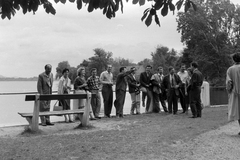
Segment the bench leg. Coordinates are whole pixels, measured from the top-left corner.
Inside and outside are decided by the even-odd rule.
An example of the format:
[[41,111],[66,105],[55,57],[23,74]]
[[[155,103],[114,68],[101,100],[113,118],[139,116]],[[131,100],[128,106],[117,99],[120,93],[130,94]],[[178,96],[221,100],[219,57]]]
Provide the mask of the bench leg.
[[31,128],[32,126],[32,117],[26,117],[27,122],[28,121],[30,129],[33,129]]
[[90,105],[91,101],[91,93],[89,92],[87,92],[87,96],[86,103],[84,108],[84,112],[83,117],[81,123],[82,121],[82,126],[86,127],[87,126],[89,125],[89,117],[90,107],[91,103]]

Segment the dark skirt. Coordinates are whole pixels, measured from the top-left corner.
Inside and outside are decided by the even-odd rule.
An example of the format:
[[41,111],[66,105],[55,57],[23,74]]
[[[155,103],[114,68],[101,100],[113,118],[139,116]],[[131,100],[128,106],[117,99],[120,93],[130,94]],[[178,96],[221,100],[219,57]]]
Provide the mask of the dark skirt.
[[[59,101],[59,106],[63,106],[63,110],[70,110],[70,99],[64,99]],[[64,94],[69,94],[66,92],[64,92]]]

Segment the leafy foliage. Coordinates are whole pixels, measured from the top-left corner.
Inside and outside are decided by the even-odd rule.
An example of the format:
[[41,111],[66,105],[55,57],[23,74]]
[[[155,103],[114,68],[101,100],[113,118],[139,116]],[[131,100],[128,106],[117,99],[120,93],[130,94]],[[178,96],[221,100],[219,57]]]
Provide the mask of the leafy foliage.
[[185,43],[187,47],[184,51],[182,61],[184,61],[187,56],[185,54],[191,53],[192,60],[199,62],[200,68],[203,72],[205,77],[207,77],[209,81],[215,84],[220,84],[224,81],[227,68],[231,65],[230,55],[235,52],[239,45],[239,29],[240,25],[239,20],[240,12],[239,6],[236,6],[228,0],[224,1],[220,0],[209,0],[205,3],[199,3],[196,1],[198,4],[198,12],[194,12],[191,8],[188,13],[179,13],[177,18],[178,26],[178,30],[181,34],[181,40]]
[[160,66],[162,66],[164,70],[164,74],[167,74],[168,72],[168,67],[173,66],[171,67],[175,67],[176,65],[176,63],[179,58],[179,56],[178,56],[176,51],[173,49],[170,50],[168,47],[163,46],[159,46],[155,49],[157,50],[151,54],[152,56],[153,66],[153,70],[155,70]]
[[170,11],[174,12],[173,13],[174,15],[175,7],[176,5],[177,7],[177,9],[180,10],[182,6],[183,2],[185,2],[184,5],[185,5],[184,9],[186,13],[191,7],[192,6],[194,10],[197,10],[197,6],[190,0],[180,0],[174,5],[172,2],[172,0],[154,0],[155,4],[150,8],[148,8],[145,10],[141,19],[143,22],[145,19],[145,24],[148,26],[150,26],[152,22],[153,16],[156,23],[156,24],[160,26],[160,22],[157,13],[158,10],[161,11],[161,14],[164,18],[168,13]]
[[[44,7],[46,13],[50,13],[54,15],[56,14],[56,10],[53,8],[52,3],[49,2],[49,0],[1,0],[0,3],[0,12],[2,19],[6,18],[11,19],[11,17],[15,15],[16,11],[22,10],[25,15],[28,12],[32,12],[33,10],[34,15],[37,10],[38,10],[39,6],[43,6],[43,9]],[[152,1],[153,3],[152,7],[145,10],[141,19],[142,21],[145,20],[145,23],[148,27],[152,22],[153,17],[156,23],[156,24],[160,26],[160,22],[157,13],[158,10],[161,11],[161,15],[164,16],[168,15],[169,10],[173,12],[173,14],[175,10],[175,6],[177,6],[178,11],[182,6],[184,2],[185,7],[184,8],[185,12],[187,12],[189,8],[193,7],[195,11],[198,7],[190,0],[178,0],[176,4],[174,5],[171,0],[149,0],[147,1]],[[120,9],[122,13],[123,11],[123,0],[54,0],[56,4],[60,2],[64,4],[68,1],[72,3],[76,3],[76,8],[79,10],[83,8],[81,7],[85,4],[87,7],[88,12],[92,12],[97,9],[99,9],[103,11],[103,15],[110,19],[116,16],[116,12]],[[147,0],[131,0],[134,5],[138,4],[141,6],[145,4]]]
[[70,69],[70,65],[68,61],[61,61],[63,62],[59,62],[57,67],[56,70],[57,74],[56,74],[55,78],[58,79],[62,76],[62,71],[66,68]]

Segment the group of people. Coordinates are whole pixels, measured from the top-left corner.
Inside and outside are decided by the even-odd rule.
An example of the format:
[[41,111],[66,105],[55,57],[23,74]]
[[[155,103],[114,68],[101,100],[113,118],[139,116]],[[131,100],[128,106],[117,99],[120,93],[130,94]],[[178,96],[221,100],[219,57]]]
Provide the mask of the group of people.
[[[119,73],[116,80],[115,89],[116,98],[113,102],[113,89],[114,81],[113,83],[112,65],[107,65],[107,69],[97,76],[97,68],[91,68],[91,76],[86,79],[85,74],[85,67],[80,67],[77,71],[77,76],[73,83],[74,85],[74,93],[79,94],[89,92],[93,93],[94,95],[91,100],[90,115],[90,120],[101,119],[99,115],[101,106],[100,89],[102,93],[104,109],[104,117],[109,118],[111,117],[112,107],[114,105],[116,109],[116,117],[121,118],[124,116],[123,111],[126,94],[128,88],[132,103],[131,104],[130,114],[140,114],[140,94],[142,91],[142,105],[145,109],[145,113],[157,113],[161,111],[160,104],[165,112],[171,114],[177,114],[178,110],[178,100],[179,98],[182,108],[182,113],[187,112],[190,104],[193,118],[201,117],[201,101],[200,96],[201,90],[201,86],[203,82],[203,77],[201,73],[198,69],[198,64],[195,62],[191,63],[191,67],[186,70],[186,65],[182,63],[180,71],[177,74],[172,66],[168,68],[169,73],[165,77],[163,74],[163,67],[159,66],[154,74],[151,72],[152,68],[149,64],[145,67],[145,71],[141,73],[139,78],[136,77],[136,67],[131,67],[128,71],[126,67],[122,67],[119,69]],[[49,63],[45,67],[45,71],[39,75],[37,86],[39,94],[52,94],[53,74],[51,73],[52,67]],[[59,81],[58,90],[58,94],[69,94],[71,90],[71,81],[68,76],[70,70],[66,68],[62,71],[62,75]],[[40,101],[40,112],[49,111],[50,109],[50,101]],[[85,107],[85,100],[74,100],[73,105],[73,109],[80,109]],[[53,125],[50,121],[49,116],[40,116],[42,126]],[[58,103],[62,105],[64,110],[70,110],[70,100],[62,100]],[[65,121],[68,122],[74,122],[73,121],[70,115],[65,115]],[[145,103],[145,98],[146,100],[146,106]],[[77,117],[72,117],[76,119]]]
[[[145,72],[141,73],[139,81],[140,81],[140,90],[143,92],[142,97],[142,103],[145,107],[145,99],[147,99],[146,106],[146,112],[149,113],[153,112],[157,113],[161,111],[160,108],[160,103],[164,111],[170,114],[177,114],[178,110],[178,102],[179,100],[182,107],[182,113],[188,112],[189,104],[192,112],[192,118],[201,117],[202,110],[200,94],[201,94],[201,88],[203,81],[203,77],[202,73],[198,69],[198,65],[196,62],[192,62],[191,67],[186,70],[186,65],[182,63],[180,71],[176,73],[173,67],[168,67],[168,73],[165,77],[163,74],[163,67],[159,66],[156,73],[152,75],[151,71],[152,67],[146,65]],[[167,100],[167,108],[165,102]]]

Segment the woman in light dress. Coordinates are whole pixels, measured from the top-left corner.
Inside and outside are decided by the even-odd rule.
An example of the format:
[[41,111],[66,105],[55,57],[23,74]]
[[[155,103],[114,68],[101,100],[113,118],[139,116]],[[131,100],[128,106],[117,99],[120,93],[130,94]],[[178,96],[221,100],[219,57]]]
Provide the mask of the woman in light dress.
[[[65,68],[62,72],[62,75],[59,81],[58,90],[58,94],[69,94],[71,89],[71,81],[68,76],[69,72],[69,69]],[[70,99],[62,99],[64,100],[59,100],[60,105],[64,106],[63,107],[63,110],[70,110]],[[65,119],[65,122],[70,122],[68,123],[74,122],[71,119],[71,117],[69,113],[68,115],[64,115]]]
[[[228,120],[231,121],[238,120],[239,126],[240,124],[240,83],[240,52],[238,52],[234,54],[232,58],[235,63],[230,67],[228,69],[226,75],[226,87],[228,94]],[[240,131],[238,134],[240,135]]]

